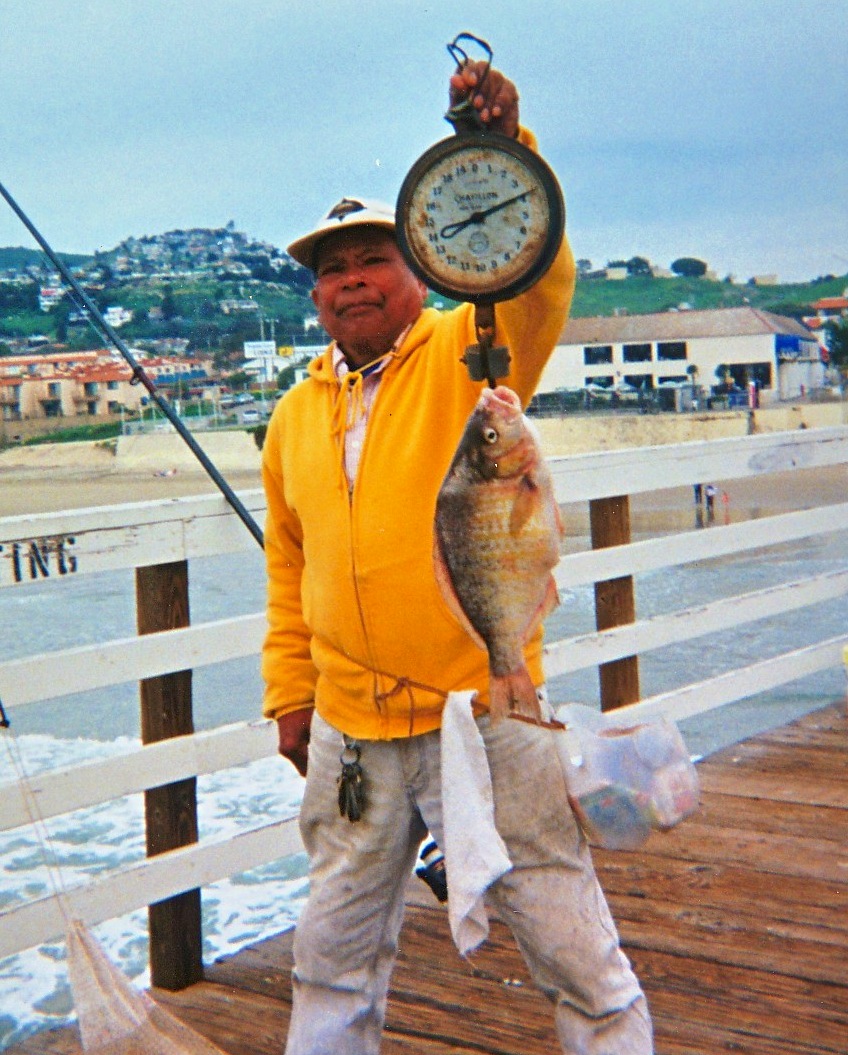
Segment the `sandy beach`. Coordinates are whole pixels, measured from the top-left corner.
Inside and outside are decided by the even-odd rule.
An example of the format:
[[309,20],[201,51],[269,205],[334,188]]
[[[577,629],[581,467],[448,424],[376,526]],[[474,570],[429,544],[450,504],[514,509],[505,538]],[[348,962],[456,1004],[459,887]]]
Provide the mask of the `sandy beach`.
[[[69,443],[10,448],[0,453],[0,517],[217,493],[218,488],[180,436],[167,434],[121,437],[113,443]],[[251,436],[244,432],[202,433],[195,438],[228,485],[237,492],[261,487],[260,453]]]
[[[65,467],[32,469],[18,468],[4,468],[0,465],[0,518],[11,516],[179,497],[220,493],[215,484],[203,470],[194,471],[176,470],[171,476],[158,476],[152,471],[85,470]],[[222,475],[231,488],[237,492],[262,487],[259,469],[247,471],[223,471]]]
[[[218,489],[183,440],[172,429],[139,436],[122,436],[113,441],[15,446],[0,451],[0,517],[217,493]],[[748,425],[745,412],[650,416],[630,415],[580,415],[556,419],[536,419],[545,452],[552,455],[744,436]],[[717,521],[742,519],[845,501],[848,494],[848,465],[800,471],[732,481],[712,480],[718,489],[715,513]],[[229,486],[237,492],[261,487],[261,454],[251,434],[241,429],[192,434]],[[690,488],[677,488],[633,497],[630,517],[634,533],[691,529],[694,519],[693,496]],[[757,412],[757,432],[781,432],[846,424],[848,403],[781,405]],[[588,515],[584,506],[566,510],[569,534],[586,534]]]
[[[216,485],[187,451],[176,448],[120,458],[105,450],[69,450],[82,444],[35,448],[38,456],[7,451],[0,453],[0,517],[217,493]],[[718,489],[715,512],[716,522],[743,520],[785,511],[843,502],[848,496],[848,466],[843,465],[732,481],[714,481]],[[694,524],[694,506],[691,488],[674,488],[635,497],[630,508],[633,533],[689,530]],[[254,447],[237,445],[232,449],[209,453],[227,483],[238,493],[261,487],[259,452]],[[568,534],[586,534],[588,520],[585,505],[566,509]],[[727,502],[722,502],[722,492],[727,493]]]

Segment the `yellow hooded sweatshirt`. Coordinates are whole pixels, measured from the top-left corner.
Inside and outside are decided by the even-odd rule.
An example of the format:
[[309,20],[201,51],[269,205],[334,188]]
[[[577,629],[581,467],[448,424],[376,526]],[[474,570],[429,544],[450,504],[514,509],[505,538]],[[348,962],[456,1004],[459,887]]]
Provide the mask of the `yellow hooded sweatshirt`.
[[[394,739],[438,729],[447,691],[476,688],[482,707],[488,700],[488,657],[468,636],[443,601],[433,571],[433,537],[436,496],[483,385],[471,381],[460,357],[475,338],[473,306],[465,304],[447,313],[425,308],[384,369],[369,418],[354,487],[349,494],[340,450],[339,400],[346,398],[332,367],[332,346],[310,365],[308,378],[285,394],[271,418],[263,450],[263,475],[268,503],[265,543],[268,572],[268,629],[261,666],[266,685],[263,714],[273,718],[314,704],[323,718],[339,730],[359,739]],[[516,391],[526,406],[565,323],[574,287],[574,261],[565,239],[553,266],[534,287],[513,300],[496,306],[497,342],[507,344],[512,358],[510,375],[502,382]],[[525,651],[533,684],[542,684],[541,629]]]

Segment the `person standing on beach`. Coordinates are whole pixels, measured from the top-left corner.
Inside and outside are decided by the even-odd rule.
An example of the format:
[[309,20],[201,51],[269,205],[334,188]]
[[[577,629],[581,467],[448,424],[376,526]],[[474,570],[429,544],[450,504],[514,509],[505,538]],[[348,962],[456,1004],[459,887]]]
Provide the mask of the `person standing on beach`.
[[705,495],[706,507],[708,518],[712,518],[714,515],[714,506],[716,491],[716,487],[712,484],[707,484],[704,491]]
[[[405,890],[419,846],[429,831],[442,843],[440,724],[448,692],[479,685],[479,725],[491,772],[496,824],[513,866],[487,893],[515,935],[535,982],[551,1000],[563,1053],[650,1055],[653,1039],[646,1001],[620,945],[588,849],[569,805],[554,744],[544,728],[511,720],[492,726],[486,715],[489,662],[443,605],[433,569],[432,542],[436,495],[482,386],[472,381],[459,360],[476,335],[471,304],[444,313],[424,308],[426,289],[408,269],[397,245],[392,207],[353,195],[339,200],[309,233],[290,244],[288,253],[315,273],[313,300],[332,343],[309,368],[309,377],[282,398],[271,419],[263,451],[263,476],[267,497],[268,631],[263,651],[264,713],[278,722],[280,752],[307,778],[299,824],[310,859],[310,895],[294,936],[293,1006],[286,1055],[375,1055],[379,1051],[388,991],[403,915]],[[565,239],[550,270],[530,290],[498,306],[498,343],[508,344],[513,359],[506,382],[527,405],[567,317],[575,279],[574,259]],[[452,103],[469,95],[487,127],[535,147],[533,135],[519,126],[517,88],[502,73],[469,61],[450,78]],[[536,686],[542,683],[541,630],[527,647],[526,658]]]

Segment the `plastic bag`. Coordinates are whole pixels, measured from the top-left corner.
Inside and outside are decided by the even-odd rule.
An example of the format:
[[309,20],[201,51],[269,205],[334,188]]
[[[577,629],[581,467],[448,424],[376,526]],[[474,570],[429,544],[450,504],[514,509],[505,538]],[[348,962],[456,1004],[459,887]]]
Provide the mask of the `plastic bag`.
[[572,807],[590,842],[606,849],[636,849],[644,843],[652,829],[667,830],[695,812],[699,801],[699,780],[682,736],[674,721],[662,719],[631,727],[615,726],[613,718],[581,705],[571,704],[556,709],[557,719],[566,726],[554,736],[565,774]]

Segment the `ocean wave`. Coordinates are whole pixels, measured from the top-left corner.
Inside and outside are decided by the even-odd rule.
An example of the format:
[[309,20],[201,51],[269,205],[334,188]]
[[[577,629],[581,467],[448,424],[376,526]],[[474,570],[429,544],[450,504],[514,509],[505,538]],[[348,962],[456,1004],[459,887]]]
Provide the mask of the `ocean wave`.
[[[52,893],[54,871],[64,891],[96,874],[132,863],[145,855],[143,796],[133,795],[49,820],[46,825],[34,824],[0,834],[0,909]],[[308,891],[306,854],[299,854],[204,887],[202,905],[203,955],[207,963],[295,925]],[[225,839],[256,825],[257,816],[281,819],[297,815],[304,782],[290,766],[275,757],[198,778],[198,824],[203,839]],[[43,1029],[71,1023],[75,1018],[67,976],[65,940],[57,940],[0,961],[0,1051]],[[43,771],[128,753],[139,742],[126,736],[107,742],[84,739],[65,740],[41,734],[17,736],[15,746],[27,779]],[[148,964],[147,912],[142,910],[101,923],[93,929],[112,960],[139,986],[149,985]],[[21,793],[17,781],[0,786],[0,794]]]

